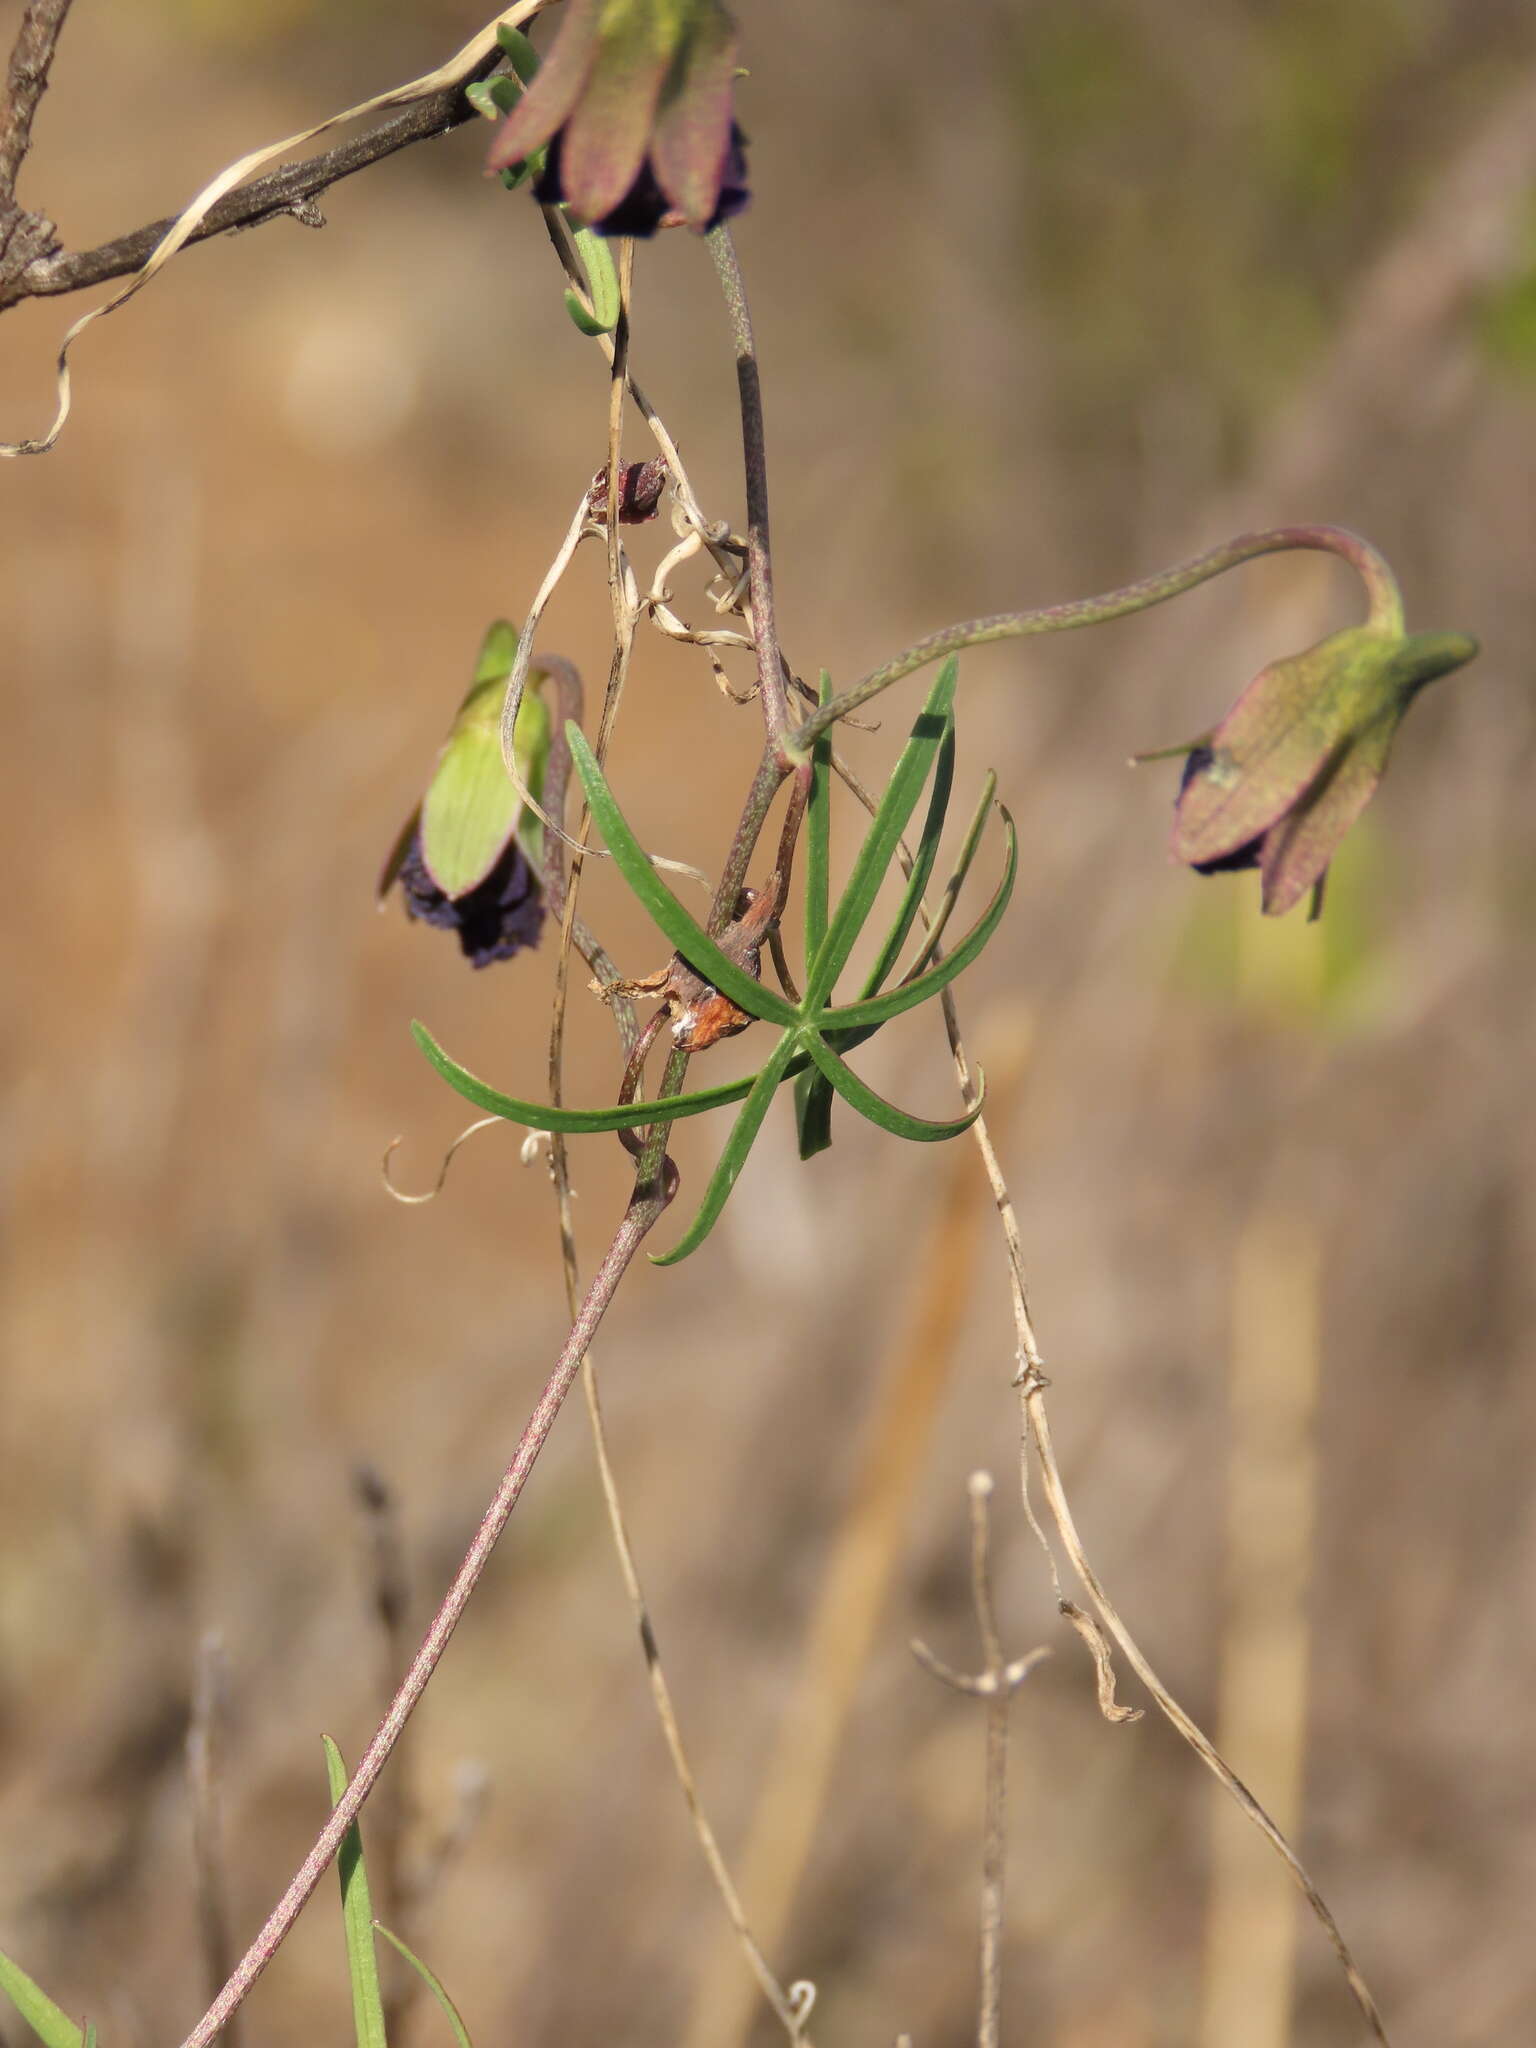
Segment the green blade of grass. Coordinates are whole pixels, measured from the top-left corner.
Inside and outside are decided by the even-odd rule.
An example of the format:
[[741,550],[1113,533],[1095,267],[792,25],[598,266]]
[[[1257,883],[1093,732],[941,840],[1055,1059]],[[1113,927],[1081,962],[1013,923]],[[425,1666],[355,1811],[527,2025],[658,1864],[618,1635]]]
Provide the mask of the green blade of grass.
[[46,2048],[83,2048],[84,2037],[81,2030],[41,1989],[32,1978],[4,1953],[0,1951],[0,1989],[4,1990],[22,2018]]
[[927,1000],[954,979],[982,950],[1005,912],[1017,874],[1017,834],[1009,813],[999,805],[1005,824],[1007,852],[1004,874],[989,906],[971,929],[939,965],[874,998],[825,1011],[815,1021],[818,1030],[825,1032],[880,1025]]
[[451,1059],[419,1021],[411,1022],[412,1036],[432,1066],[460,1095],[484,1111],[532,1129],[589,1132],[642,1129],[656,1122],[679,1120],[745,1099],[752,1087],[754,1076],[681,1095],[587,1110],[553,1106],[503,1095]]
[[[373,1934],[373,1917],[359,1828],[355,1821],[344,1837],[337,1857],[357,2048],[387,2048],[382,1999]],[[323,1736],[330,1794],[334,1807],[347,1788],[348,1773],[337,1744],[328,1736]]]
[[666,1254],[652,1255],[652,1264],[669,1267],[687,1257],[703,1242],[726,1204],[776,1092],[797,1053],[814,1049],[801,1047],[798,1031],[786,1031],[756,1078],[712,1174],[696,1216],[681,1239]]
[[915,1142],[939,1142],[958,1136],[970,1127],[983,1108],[985,1090],[983,1082],[979,1099],[965,1115],[956,1120],[934,1121],[910,1114],[883,1098],[848,1067],[819,1037],[812,1035],[807,1042],[807,1050],[818,1068],[854,1109],[888,1132]]
[[861,928],[866,921],[946,731],[957,678],[958,664],[953,658],[944,665],[918,717],[880,801],[847,884],[831,918],[827,933],[809,968],[803,1009],[809,1013],[823,1008]]
[[677,951],[698,974],[750,1015],[788,1027],[800,1020],[797,1010],[724,954],[659,877],[620,810],[580,728],[572,721],[566,727],[572,758],[594,818],[630,888]]
[[453,2033],[457,2048],[474,2048],[466,2026],[453,2001],[437,1976],[396,1934],[381,1922],[374,1921],[374,1930],[390,1943],[419,1976],[441,2008]]

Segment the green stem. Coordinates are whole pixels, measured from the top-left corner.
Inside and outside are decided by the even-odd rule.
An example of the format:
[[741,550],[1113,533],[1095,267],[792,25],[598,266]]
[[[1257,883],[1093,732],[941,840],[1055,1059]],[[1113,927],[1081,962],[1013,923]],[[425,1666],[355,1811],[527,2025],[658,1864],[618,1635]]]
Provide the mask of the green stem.
[[963,622],[928,636],[838,694],[799,724],[789,738],[793,753],[803,755],[830,726],[897,681],[938,660],[975,645],[1095,625],[1149,609],[1261,555],[1300,549],[1330,552],[1348,562],[1360,576],[1367,593],[1369,622],[1385,631],[1402,633],[1404,622],[1400,590],[1386,561],[1365,539],[1343,528],[1321,525],[1276,528],[1240,536],[1172,568],[1104,594],[1049,607],[994,615]]

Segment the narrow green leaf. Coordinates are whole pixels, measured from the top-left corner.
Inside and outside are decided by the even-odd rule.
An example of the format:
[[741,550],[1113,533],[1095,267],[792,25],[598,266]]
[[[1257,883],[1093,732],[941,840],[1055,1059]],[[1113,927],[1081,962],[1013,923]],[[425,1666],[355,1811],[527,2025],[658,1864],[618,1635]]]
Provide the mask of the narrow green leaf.
[[566,290],[565,301],[570,317],[581,332],[589,336],[612,333],[617,325],[621,308],[621,298],[617,274],[606,240],[590,228],[574,228],[575,247],[587,278],[587,292],[591,308],[590,313],[573,290]]
[[94,2023],[88,2021],[85,2027],[83,2048],[97,2048],[97,2032]]
[[458,2048],[474,2048],[466,2026],[454,2003],[438,1977],[394,1932],[380,1922],[374,1921],[375,1932],[385,1938],[417,1973],[444,2012]]
[[893,772],[822,943],[808,969],[803,1009],[809,1011],[822,1009],[872,907],[947,728],[957,677],[957,663],[953,658],[944,664]]
[[668,1267],[681,1261],[702,1243],[723,1210],[757,1135],[778,1086],[785,1079],[793,1057],[802,1050],[814,1051],[813,1047],[802,1048],[797,1031],[786,1031],[756,1078],[717,1163],[696,1216],[681,1239],[664,1255],[652,1255],[652,1263]]
[[939,965],[874,998],[824,1011],[815,1021],[818,1030],[828,1032],[879,1025],[929,999],[969,965],[983,949],[1007,907],[1017,874],[1017,835],[1010,814],[1001,806],[1007,840],[1006,869],[990,905],[973,927]]
[[678,1120],[745,1099],[750,1092],[755,1076],[682,1095],[588,1110],[560,1107],[514,1098],[498,1092],[452,1060],[419,1021],[412,1021],[411,1030],[416,1043],[439,1074],[463,1097],[483,1110],[531,1129],[589,1132],[640,1129],[657,1122]]
[[861,992],[865,998],[875,996],[894,967],[915,919],[935,862],[952,789],[955,760],[955,723],[951,715],[938,753],[927,815],[901,906]]
[[495,37],[503,53],[509,58],[518,77],[524,85],[529,84],[539,69],[540,58],[532,43],[522,31],[505,23],[498,23]]
[[905,1112],[883,1098],[849,1068],[818,1035],[809,1036],[806,1047],[817,1067],[851,1106],[880,1127],[893,1134],[916,1142],[936,1142],[952,1138],[966,1131],[981,1112],[985,1096],[984,1080],[979,1101],[962,1117],[952,1121],[930,1121]]
[[920,952],[903,980],[913,981],[930,962],[942,941],[943,935],[975,856],[995,797],[997,779],[994,771],[989,771],[938,910]]
[[803,1162],[831,1147],[831,1109],[834,1091],[821,1074],[814,1070],[797,1076],[795,1088],[795,1101],[799,1154]]
[[480,116],[493,121],[500,120],[521,95],[515,80],[503,77],[493,79],[473,82],[465,87],[465,97]]
[[799,1011],[728,958],[660,879],[619,808],[579,726],[570,721],[566,727],[571,754],[595,821],[629,886],[661,930],[691,967],[725,996],[752,1015],[787,1027],[799,1021]]
[[[337,1856],[356,2037],[358,2048],[387,2048],[382,1999],[373,1934],[373,1918],[359,1826],[354,1822],[344,1837]],[[340,1751],[333,1738],[323,1735],[330,1794],[333,1806],[340,1800],[348,1785],[348,1773]]]
[[83,2048],[84,2037],[81,2030],[14,1961],[0,1951],[0,1988],[5,1991],[23,2019],[46,2048]]

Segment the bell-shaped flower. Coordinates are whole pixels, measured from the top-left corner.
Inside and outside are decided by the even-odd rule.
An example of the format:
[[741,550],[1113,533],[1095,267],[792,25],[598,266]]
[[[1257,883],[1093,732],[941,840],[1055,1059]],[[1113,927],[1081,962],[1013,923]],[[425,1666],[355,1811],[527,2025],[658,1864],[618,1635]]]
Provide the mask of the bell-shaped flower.
[[1263,913],[1280,916],[1321,885],[1337,847],[1371,798],[1384,771],[1397,729],[1411,701],[1425,685],[1468,663],[1478,651],[1475,639],[1460,633],[1405,634],[1390,624],[1370,623],[1336,633],[1303,653],[1274,662],[1261,671],[1218,726],[1200,739],[1166,752],[1188,754],[1176,806],[1172,852],[1202,874],[1256,865],[1261,872]]
[[[408,916],[456,931],[462,951],[477,969],[537,944],[545,914],[542,885],[534,864],[542,854],[542,826],[507,776],[500,747],[500,717],[505,685],[516,652],[517,636],[509,622],[497,621],[485,636],[474,681],[460,708],[424,798],[402,828],[379,881],[379,899],[398,881]],[[550,743],[550,715],[531,679],[518,714],[513,748],[523,786],[538,800]]]
[[738,30],[719,0],[566,0],[566,16],[547,58],[500,128],[488,156],[488,169],[505,172],[543,148],[545,158],[533,191],[542,204],[566,203],[577,220],[607,234],[646,236],[677,220],[703,232],[743,209],[748,199],[743,138],[732,116]]

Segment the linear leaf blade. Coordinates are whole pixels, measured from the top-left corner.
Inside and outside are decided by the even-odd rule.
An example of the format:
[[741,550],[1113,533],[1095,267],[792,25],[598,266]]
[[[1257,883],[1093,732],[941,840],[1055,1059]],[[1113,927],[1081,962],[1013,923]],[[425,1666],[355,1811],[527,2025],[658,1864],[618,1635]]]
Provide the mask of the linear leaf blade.
[[815,1023],[822,1032],[880,1025],[927,1000],[950,982],[981,953],[1007,908],[1017,874],[1017,833],[1008,810],[999,805],[1004,820],[1007,843],[1005,871],[991,902],[972,928],[939,965],[874,998],[823,1011]]
[[981,795],[968,827],[938,911],[929,929],[923,946],[904,979],[908,981],[914,980],[930,962],[942,941],[944,931],[974,859],[995,797],[997,779],[994,771],[989,771],[984,781]]
[[935,862],[953,784],[955,757],[955,722],[951,715],[938,751],[926,820],[899,911],[861,992],[865,998],[875,996],[895,966],[917,914]]
[[[355,1821],[344,1836],[337,1858],[357,2048],[387,2048],[382,1998],[373,1933],[373,1917],[359,1826]],[[323,1735],[330,1794],[333,1807],[346,1791],[349,1776],[340,1751],[333,1739]]]
[[0,1988],[5,1991],[21,2016],[46,2048],[82,2048],[83,2032],[21,1967],[0,1951]]
[[814,1033],[807,1041],[807,1049],[818,1068],[850,1105],[871,1121],[892,1134],[917,1142],[939,1142],[958,1136],[972,1125],[984,1106],[984,1082],[977,1102],[959,1119],[935,1121],[916,1116],[889,1102],[860,1078]]
[[804,1008],[809,1012],[823,1007],[872,907],[946,730],[957,679],[958,663],[953,659],[945,663],[912,729],[910,737],[888,782],[824,939],[808,970]]
[[374,1921],[374,1930],[390,1943],[419,1976],[441,2008],[453,2033],[457,2048],[474,2048],[466,2026],[453,2001],[438,1977],[407,1945],[402,1939],[381,1922]]
[[619,867],[631,889],[672,944],[694,970],[748,1014],[785,1026],[797,1023],[799,1014],[790,1004],[731,960],[678,900],[656,872],[623,815],[581,729],[572,720],[566,727],[572,756],[590,808]]
[[813,1070],[796,1077],[795,1101],[799,1156],[803,1162],[831,1147],[831,1110],[834,1090],[818,1071]]
[[802,1048],[796,1031],[786,1031],[756,1078],[712,1174],[696,1216],[681,1239],[666,1254],[652,1255],[652,1263],[663,1267],[676,1264],[696,1250],[713,1227],[728,1200],[777,1089],[786,1076],[792,1060]]
[[644,1128],[654,1123],[676,1121],[745,1099],[753,1084],[753,1076],[682,1095],[592,1109],[576,1109],[514,1098],[499,1092],[452,1060],[419,1021],[412,1020],[411,1029],[415,1041],[432,1066],[455,1091],[486,1112],[532,1129],[582,1133]]

